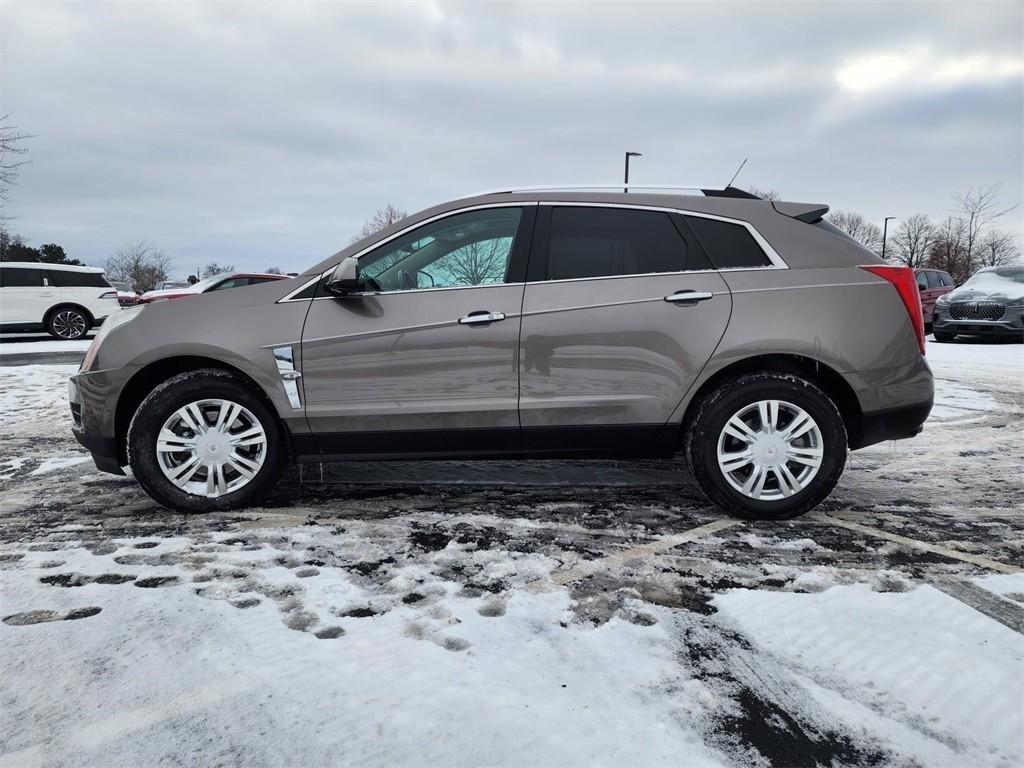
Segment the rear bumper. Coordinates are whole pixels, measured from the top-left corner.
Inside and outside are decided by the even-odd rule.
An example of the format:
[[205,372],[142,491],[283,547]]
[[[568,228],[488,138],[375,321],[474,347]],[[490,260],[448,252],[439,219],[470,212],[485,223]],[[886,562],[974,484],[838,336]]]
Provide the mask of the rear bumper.
[[920,433],[933,407],[933,397],[926,401],[917,404],[867,413],[863,414],[861,431],[855,442],[851,442],[850,449],[858,449],[884,441],[911,438]]

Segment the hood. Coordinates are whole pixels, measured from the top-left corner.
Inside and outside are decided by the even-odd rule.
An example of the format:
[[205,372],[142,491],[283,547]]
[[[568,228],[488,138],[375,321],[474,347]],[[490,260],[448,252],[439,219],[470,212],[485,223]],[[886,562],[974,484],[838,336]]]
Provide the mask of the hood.
[[948,294],[949,301],[991,301],[1001,303],[1007,303],[1018,300],[1024,299],[1024,284],[1010,277],[993,272],[978,272],[963,285]]

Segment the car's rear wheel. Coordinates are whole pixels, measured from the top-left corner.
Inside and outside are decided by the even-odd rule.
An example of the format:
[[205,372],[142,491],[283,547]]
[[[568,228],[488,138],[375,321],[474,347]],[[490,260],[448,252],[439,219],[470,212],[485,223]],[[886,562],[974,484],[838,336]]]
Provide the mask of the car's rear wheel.
[[690,423],[685,440],[686,455],[694,475],[702,489],[716,505],[729,513],[748,518],[781,519],[799,515],[815,507],[831,492],[843,471],[847,450],[847,435],[843,420],[834,402],[814,384],[794,375],[766,372],[741,376],[726,383],[697,404],[697,412]]
[[134,475],[146,492],[163,505],[181,511],[211,511],[236,508],[258,503],[268,495],[282,474],[287,458],[280,427],[268,404],[246,382],[226,371],[208,369],[179,375],[158,386],[141,404],[131,422],[128,434],[128,456]]
[[84,312],[74,307],[59,307],[48,316],[46,326],[48,332],[54,337],[65,340],[78,340],[85,336],[91,326],[91,321]]

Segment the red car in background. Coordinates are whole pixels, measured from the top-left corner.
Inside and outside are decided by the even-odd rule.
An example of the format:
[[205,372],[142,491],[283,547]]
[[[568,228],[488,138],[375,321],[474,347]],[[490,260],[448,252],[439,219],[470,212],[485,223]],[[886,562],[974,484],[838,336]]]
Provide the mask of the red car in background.
[[180,299],[198,294],[258,284],[275,280],[290,279],[287,275],[264,273],[223,273],[206,278],[188,287],[150,291],[143,294],[139,299],[139,303],[149,303],[160,301]]
[[935,303],[939,297],[954,290],[955,286],[954,282],[950,275],[944,271],[927,268],[916,268],[915,272],[921,301],[923,320],[927,330],[931,330]]

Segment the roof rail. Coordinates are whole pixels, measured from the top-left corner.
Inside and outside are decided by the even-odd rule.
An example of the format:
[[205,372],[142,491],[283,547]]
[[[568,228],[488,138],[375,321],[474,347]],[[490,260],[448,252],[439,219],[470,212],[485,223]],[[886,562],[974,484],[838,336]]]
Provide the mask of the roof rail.
[[719,185],[651,184],[625,183],[615,183],[540,185],[524,186],[514,186],[498,188],[482,191],[465,197],[474,197],[493,194],[504,194],[520,192],[592,191],[644,190],[673,191],[686,191],[702,193],[709,191],[723,192],[728,188]]

